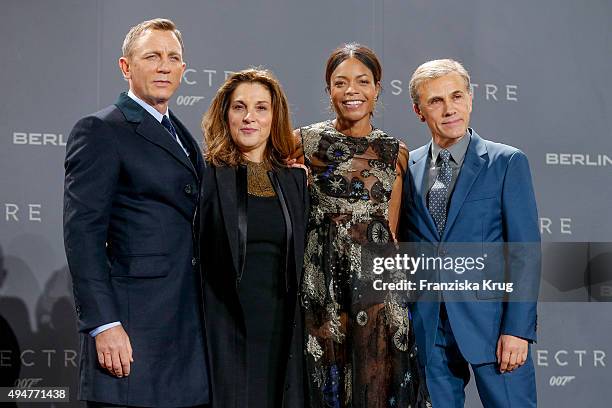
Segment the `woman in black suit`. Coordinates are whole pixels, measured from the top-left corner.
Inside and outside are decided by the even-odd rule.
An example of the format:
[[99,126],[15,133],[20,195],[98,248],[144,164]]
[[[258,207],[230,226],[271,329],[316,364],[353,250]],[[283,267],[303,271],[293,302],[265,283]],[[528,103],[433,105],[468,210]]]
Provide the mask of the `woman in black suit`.
[[204,310],[209,360],[212,373],[212,407],[303,407],[302,322],[297,293],[302,269],[308,195],[304,170],[297,168],[287,168],[283,161],[294,149],[287,101],[278,81],[267,70],[249,69],[232,74],[220,88],[202,122],[207,147],[206,156],[209,165],[203,176],[200,211],[200,246],[204,284]]

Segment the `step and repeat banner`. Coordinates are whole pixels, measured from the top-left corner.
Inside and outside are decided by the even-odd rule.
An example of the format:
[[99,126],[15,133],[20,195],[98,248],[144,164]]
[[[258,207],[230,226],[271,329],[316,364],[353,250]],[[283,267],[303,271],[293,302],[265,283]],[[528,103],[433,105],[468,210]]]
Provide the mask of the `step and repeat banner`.
[[[6,0],[2,2],[1,48],[0,149],[0,386],[70,386],[71,406],[77,406],[78,341],[70,280],[62,241],[63,162],[67,137],[75,121],[114,102],[127,85],[117,68],[123,39],[130,27],[152,17],[172,18],[184,35],[186,68],[182,84],[170,105],[201,143],[200,119],[227,73],[251,66],[269,67],[281,81],[291,104],[293,122],[296,127],[332,117],[323,77],[326,58],[334,48],[346,42],[360,42],[373,48],[383,63],[382,97],[373,122],[414,149],[428,142],[430,132],[413,114],[407,85],[414,68],[427,60],[449,57],[463,62],[473,78],[474,104],[471,125],[484,138],[516,146],[528,155],[533,175],[543,242],[565,244],[544,246],[543,301],[539,303],[538,342],[533,348],[540,407],[606,407],[612,398],[612,218],[609,213],[612,201],[612,80],[612,3],[605,0],[548,0],[536,1],[468,0],[457,2],[438,0],[299,0],[224,1]],[[473,385],[469,385],[467,406],[480,407]]]

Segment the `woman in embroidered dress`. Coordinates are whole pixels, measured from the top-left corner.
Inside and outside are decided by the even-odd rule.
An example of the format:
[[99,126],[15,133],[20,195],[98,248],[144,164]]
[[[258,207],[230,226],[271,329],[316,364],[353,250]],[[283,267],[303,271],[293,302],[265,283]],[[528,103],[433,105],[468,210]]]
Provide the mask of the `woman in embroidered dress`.
[[407,169],[408,152],[404,144],[371,124],[371,118],[380,93],[382,70],[377,57],[370,49],[358,44],[347,44],[332,52],[327,62],[325,75],[326,87],[335,115],[335,119],[302,127],[294,132],[299,147],[293,158],[308,168],[310,173],[310,210],[301,294],[305,323],[306,373],[311,407],[350,407],[354,408],[403,407],[429,407],[425,382],[419,371],[407,303],[401,292],[377,292],[372,289],[373,273],[361,267],[361,245],[394,242],[396,233],[402,193],[402,179]]

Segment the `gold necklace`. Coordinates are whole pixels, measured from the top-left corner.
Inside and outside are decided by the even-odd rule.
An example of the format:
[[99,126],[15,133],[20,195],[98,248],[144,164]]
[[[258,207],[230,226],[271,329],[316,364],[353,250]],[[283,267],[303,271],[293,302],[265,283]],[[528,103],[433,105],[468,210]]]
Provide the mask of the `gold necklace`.
[[249,161],[247,161],[247,177],[248,193],[255,196],[262,197],[273,197],[276,195],[270,179],[268,175],[268,165],[264,162],[257,163]]

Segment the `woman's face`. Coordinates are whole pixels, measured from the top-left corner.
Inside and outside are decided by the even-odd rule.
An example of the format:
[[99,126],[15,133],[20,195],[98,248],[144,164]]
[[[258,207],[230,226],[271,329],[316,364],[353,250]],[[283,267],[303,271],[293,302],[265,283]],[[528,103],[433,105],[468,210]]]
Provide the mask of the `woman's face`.
[[380,83],[375,83],[372,71],[356,58],[349,58],[344,61],[332,72],[329,85],[330,91],[330,95],[334,109],[339,119],[350,122],[357,123],[363,121],[369,122],[371,113],[373,112],[377,96],[380,88]]
[[238,85],[231,95],[228,113],[228,122],[232,139],[242,153],[246,156],[248,160],[255,162],[262,162],[267,141],[270,135],[271,125],[273,116],[271,95],[269,90],[263,84],[256,82],[245,82]]

